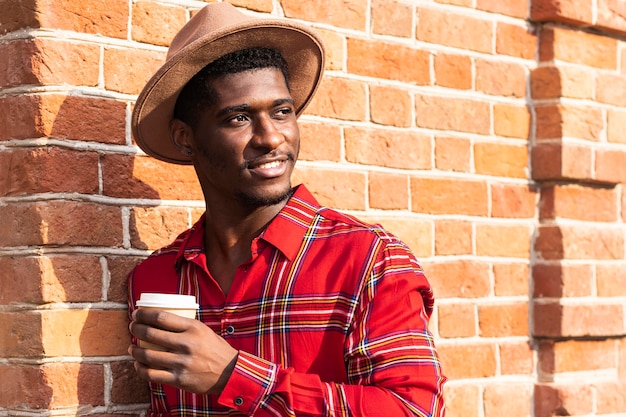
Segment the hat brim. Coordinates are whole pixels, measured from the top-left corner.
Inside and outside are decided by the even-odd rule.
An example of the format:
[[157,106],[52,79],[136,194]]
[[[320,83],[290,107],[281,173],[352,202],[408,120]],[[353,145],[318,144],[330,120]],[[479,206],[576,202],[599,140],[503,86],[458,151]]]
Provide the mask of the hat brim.
[[132,129],[135,140],[139,147],[149,155],[166,162],[178,164],[191,164],[191,159],[176,148],[170,138],[169,125],[173,117],[175,103],[184,85],[207,64],[229,53],[248,48],[257,47],[271,48],[279,51],[287,62],[291,95],[294,101],[297,117],[301,114],[310,101],[320,82],[324,64],[324,51],[321,41],[316,34],[301,25],[285,20],[264,20],[262,24],[255,20],[226,28],[190,43],[175,54],[152,76],[138,97],[133,111],[132,122]]

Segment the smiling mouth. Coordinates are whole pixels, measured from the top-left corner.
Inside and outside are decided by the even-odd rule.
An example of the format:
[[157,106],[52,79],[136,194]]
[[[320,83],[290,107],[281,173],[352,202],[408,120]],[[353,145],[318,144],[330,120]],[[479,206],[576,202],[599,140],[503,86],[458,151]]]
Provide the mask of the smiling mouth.
[[267,169],[276,168],[280,166],[283,162],[284,161],[280,161],[276,160],[278,161],[274,161],[258,165],[254,168],[263,169]]

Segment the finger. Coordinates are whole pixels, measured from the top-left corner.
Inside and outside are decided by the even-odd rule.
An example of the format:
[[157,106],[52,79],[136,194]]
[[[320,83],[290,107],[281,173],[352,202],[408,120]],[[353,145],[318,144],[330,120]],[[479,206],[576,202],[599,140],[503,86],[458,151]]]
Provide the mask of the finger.
[[139,309],[133,317],[135,322],[147,324],[153,327],[174,332],[183,332],[193,325],[196,320],[179,316],[179,315],[162,310],[154,309]]
[[[139,345],[144,348],[177,351],[182,351],[184,339],[181,333],[164,330],[147,325],[142,323],[132,322],[129,327],[132,335],[139,340]],[[156,346],[150,346],[146,345],[146,342],[151,345],[158,345]]]

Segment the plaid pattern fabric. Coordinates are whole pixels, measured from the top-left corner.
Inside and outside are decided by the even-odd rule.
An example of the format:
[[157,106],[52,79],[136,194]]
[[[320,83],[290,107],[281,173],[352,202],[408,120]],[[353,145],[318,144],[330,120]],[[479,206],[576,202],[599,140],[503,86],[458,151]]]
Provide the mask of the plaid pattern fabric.
[[204,252],[204,218],[200,219],[193,228],[183,233],[170,245],[156,252],[138,266],[129,276],[129,307],[131,311],[142,292],[168,292],[195,295],[200,305],[198,318],[240,351],[235,369],[221,396],[192,394],[171,387],[151,384],[150,416],[399,416],[442,417],[444,413],[442,386],[444,381],[433,340],[427,328],[434,302],[432,291],[418,263],[406,245],[380,227],[366,224],[354,218],[320,206],[304,186],[300,186],[287,204],[251,246],[252,258],[237,269],[231,289],[226,297],[208,272]]

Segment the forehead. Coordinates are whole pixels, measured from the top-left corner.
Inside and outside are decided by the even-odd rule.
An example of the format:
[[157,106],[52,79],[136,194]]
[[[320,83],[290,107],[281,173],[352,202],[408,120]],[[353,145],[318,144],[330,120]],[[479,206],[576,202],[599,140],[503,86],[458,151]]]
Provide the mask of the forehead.
[[255,69],[231,74],[222,75],[209,82],[215,96],[217,106],[224,105],[241,104],[265,100],[287,99],[291,99],[291,95],[288,88],[286,80],[282,72],[276,68],[271,67],[269,68]]

